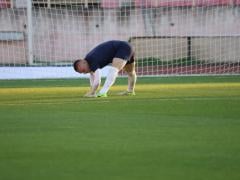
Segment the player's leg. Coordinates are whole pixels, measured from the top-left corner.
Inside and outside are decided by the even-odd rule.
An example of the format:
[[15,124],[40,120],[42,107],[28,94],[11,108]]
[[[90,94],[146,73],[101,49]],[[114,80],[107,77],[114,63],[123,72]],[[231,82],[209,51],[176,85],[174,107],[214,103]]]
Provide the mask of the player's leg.
[[107,75],[106,80],[101,90],[99,91],[98,96],[101,97],[107,97],[107,93],[110,88],[114,83],[118,74],[119,71],[126,65],[127,61],[119,58],[114,58],[112,62],[112,64],[109,68],[109,71]]
[[127,73],[128,77],[128,87],[127,91],[120,93],[120,95],[135,95],[135,86],[137,78],[137,77],[135,69],[135,62],[131,62],[133,63],[127,64],[125,65],[124,70]]

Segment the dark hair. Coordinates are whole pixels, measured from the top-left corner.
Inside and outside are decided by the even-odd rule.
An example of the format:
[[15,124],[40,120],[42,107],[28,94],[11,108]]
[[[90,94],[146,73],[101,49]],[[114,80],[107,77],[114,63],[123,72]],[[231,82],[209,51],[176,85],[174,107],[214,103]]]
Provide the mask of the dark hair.
[[81,60],[76,60],[73,64],[74,69],[77,73],[77,68],[78,64],[80,61]]

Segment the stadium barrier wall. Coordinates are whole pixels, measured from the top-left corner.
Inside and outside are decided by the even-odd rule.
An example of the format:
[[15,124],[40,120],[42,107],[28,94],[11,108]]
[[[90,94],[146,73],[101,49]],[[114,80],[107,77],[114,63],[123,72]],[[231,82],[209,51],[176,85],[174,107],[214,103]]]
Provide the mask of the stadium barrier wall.
[[[161,59],[163,61],[171,61],[171,60],[184,58],[191,59],[195,59],[199,61],[204,61],[210,63],[222,63],[220,62],[228,63],[232,63],[239,62],[240,52],[240,36],[185,36],[157,36],[155,37],[133,37],[129,39],[129,40],[134,47],[136,52],[136,59],[142,59],[152,57]],[[156,43],[159,46],[155,46]]]
[[[77,78],[88,78],[89,76],[89,74],[80,74],[74,71],[73,68],[74,67],[0,67],[0,80],[22,79],[54,79]],[[106,67],[102,69],[101,70],[102,77],[106,77],[106,76],[108,72],[108,67]]]
[[[76,16],[74,16],[74,11],[67,9],[34,9],[33,26],[33,54],[35,62],[52,62],[56,63],[67,62],[67,63],[85,55],[89,50],[101,42],[112,39],[118,39],[127,40],[132,36],[188,36],[192,37],[197,36],[240,36],[239,28],[240,26],[240,7],[236,9],[231,9],[227,7],[216,7],[212,9],[209,7],[205,9],[196,8],[193,15],[189,15],[189,9],[183,9],[180,11],[176,9],[157,9],[158,12],[156,17],[151,15],[155,11],[143,12],[142,8],[134,10],[134,12],[127,15],[124,20],[119,21],[118,10],[114,9],[104,9],[100,12],[93,9],[88,9],[88,14],[89,18],[85,18],[84,9],[77,12]],[[26,19],[26,9],[1,9],[0,14],[0,31],[15,31],[24,33],[24,40],[17,42],[1,41],[0,48],[0,52],[5,52],[7,48],[9,53],[0,53],[0,64],[22,64],[27,63],[26,58],[26,42],[27,38],[26,29],[27,24]],[[227,38],[217,40],[217,38],[212,42],[208,42],[208,37],[203,40],[198,39],[192,43],[196,45],[200,43],[207,45],[211,43],[214,45],[222,44],[226,48],[229,43]],[[229,60],[235,60],[232,56],[236,54],[235,49],[229,49],[231,53],[224,55],[225,51],[221,55],[231,58]],[[173,41],[167,42],[169,40],[163,40],[170,46],[174,47]],[[231,42],[235,43],[235,38],[231,38]],[[64,28],[62,24],[70,24]],[[150,23],[154,21],[158,26]],[[160,49],[159,52],[164,53]],[[171,54],[167,55],[171,58]],[[111,23],[111,28],[108,27]],[[179,42],[180,44],[186,42]],[[207,50],[209,48],[203,48]],[[138,22],[137,24],[133,22]],[[240,57],[236,55],[235,57]]]

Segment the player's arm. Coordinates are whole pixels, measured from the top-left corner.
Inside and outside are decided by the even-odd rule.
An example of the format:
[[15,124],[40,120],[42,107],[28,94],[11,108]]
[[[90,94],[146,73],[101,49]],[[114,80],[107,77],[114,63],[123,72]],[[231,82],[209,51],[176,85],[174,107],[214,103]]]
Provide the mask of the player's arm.
[[86,95],[85,93],[85,97],[94,97],[96,96],[96,92],[99,86],[100,86],[101,80],[101,74],[99,69],[98,69],[94,72],[90,72],[90,79],[89,77],[90,81],[90,90]]
[[99,69],[98,68],[95,72],[91,72],[90,74],[90,78],[91,92],[93,94],[95,94],[97,90],[100,85],[101,81],[101,74]]

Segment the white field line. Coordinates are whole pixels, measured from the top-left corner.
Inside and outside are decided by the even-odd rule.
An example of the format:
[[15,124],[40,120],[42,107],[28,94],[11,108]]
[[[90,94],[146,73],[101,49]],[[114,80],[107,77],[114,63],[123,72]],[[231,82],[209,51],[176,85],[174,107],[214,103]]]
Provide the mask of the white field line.
[[3,102],[0,103],[0,106],[13,106],[17,105],[21,106],[28,105],[41,105],[45,104],[47,105],[51,105],[60,104],[58,105],[65,104],[79,104],[92,102],[97,103],[108,103],[111,101],[107,100],[91,98],[92,99],[88,98],[89,99],[84,99],[72,101],[71,100],[67,101],[62,100],[58,101],[44,100],[35,101],[37,100],[30,101],[32,100],[28,101],[22,101],[24,100],[12,102],[7,101]]

